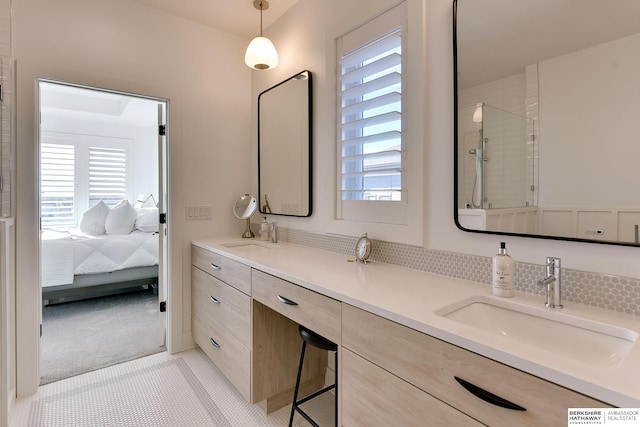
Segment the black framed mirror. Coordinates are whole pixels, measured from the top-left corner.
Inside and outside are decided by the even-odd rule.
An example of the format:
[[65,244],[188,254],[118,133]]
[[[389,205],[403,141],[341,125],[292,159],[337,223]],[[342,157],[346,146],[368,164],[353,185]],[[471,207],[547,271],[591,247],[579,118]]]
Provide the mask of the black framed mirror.
[[639,245],[640,205],[640,144],[636,124],[640,109],[640,3],[633,0],[454,0],[454,171],[454,216],[457,227],[465,231],[634,246]]
[[311,120],[312,114],[312,76],[310,71],[305,70],[260,93],[258,100],[258,133],[259,211],[263,214],[268,214],[307,217],[312,213],[311,148],[312,138]]

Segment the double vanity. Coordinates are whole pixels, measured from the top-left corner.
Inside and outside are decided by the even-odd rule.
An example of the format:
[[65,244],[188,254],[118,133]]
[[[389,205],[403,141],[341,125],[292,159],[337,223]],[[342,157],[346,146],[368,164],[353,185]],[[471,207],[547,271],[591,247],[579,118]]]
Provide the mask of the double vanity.
[[[637,317],[568,303],[563,310],[547,310],[542,297],[520,294],[507,300],[490,295],[490,286],[381,263],[356,263],[346,255],[285,242],[274,244],[255,240],[231,239],[192,241],[192,332],[195,341],[248,401],[261,405],[268,413],[290,403],[298,365],[301,342],[297,326],[303,325],[339,345],[339,388],[341,425],[424,425],[424,419],[431,425],[565,425],[568,408],[621,407],[640,407],[640,351],[637,340],[640,329]],[[318,350],[306,355],[301,395],[324,386],[328,352]]]

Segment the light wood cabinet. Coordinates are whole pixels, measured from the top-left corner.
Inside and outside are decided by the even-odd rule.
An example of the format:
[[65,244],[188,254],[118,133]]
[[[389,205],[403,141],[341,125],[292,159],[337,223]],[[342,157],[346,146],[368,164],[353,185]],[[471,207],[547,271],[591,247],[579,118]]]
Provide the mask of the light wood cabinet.
[[234,288],[195,267],[192,267],[192,306],[196,316],[205,324],[210,324],[214,322],[228,330],[230,334],[247,347],[251,347],[251,298]]
[[341,336],[340,325],[341,302],[260,271],[253,270],[253,299],[291,319],[297,323],[305,326],[322,336],[339,345]]
[[[247,400],[251,400],[251,296],[243,292],[250,292],[251,286],[250,282],[251,272],[249,267],[194,246],[192,250],[191,286],[192,334],[194,340],[227,378]],[[220,269],[211,268],[211,263]],[[227,279],[230,283],[222,280]]]
[[[298,331],[298,325],[303,325],[339,345],[341,337],[340,322],[341,302],[260,271],[254,269],[252,273],[253,309],[253,397],[255,402],[262,402],[266,411],[270,412],[291,403],[296,379],[302,341]],[[301,384],[301,397],[323,388],[327,364],[327,352],[311,346],[307,346]]]
[[[376,426],[400,425],[405,426],[533,426],[566,425],[568,408],[605,407],[609,405],[350,305],[193,245],[192,250],[192,334],[195,341],[219,369],[248,401],[259,404],[268,413],[291,403],[302,343],[297,325],[303,325],[339,345],[339,416],[344,427],[359,425]],[[327,365],[327,352],[308,345],[302,377],[301,394],[305,395],[323,387]]]
[[192,245],[191,258],[192,265],[234,287],[247,295],[251,295],[251,268],[248,266],[234,260],[196,246]]
[[210,324],[200,321],[196,315],[192,322],[192,335],[195,341],[213,362],[216,366],[227,378],[247,401],[251,400],[250,374],[251,358],[251,351],[243,345],[224,328],[214,323]]
[[406,427],[445,426],[460,426],[471,427],[484,425],[480,423],[416,387],[348,350],[342,349],[342,390],[342,426],[346,427],[359,426],[402,426]]
[[[533,426],[566,424],[568,407],[608,407],[606,404],[440,340],[347,304],[343,304],[342,317],[342,346],[429,394],[487,425],[503,426],[508,425]],[[469,392],[455,378],[461,379],[485,391],[522,407],[527,410],[507,409],[488,402]],[[349,377],[345,367],[342,375]]]

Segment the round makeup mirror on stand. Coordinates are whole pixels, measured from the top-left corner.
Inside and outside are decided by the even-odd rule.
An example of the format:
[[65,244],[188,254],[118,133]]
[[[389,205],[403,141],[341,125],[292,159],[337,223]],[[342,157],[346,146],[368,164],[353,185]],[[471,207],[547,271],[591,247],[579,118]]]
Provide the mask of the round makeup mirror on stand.
[[243,238],[251,238],[255,237],[254,233],[250,230],[250,220],[251,216],[255,213],[257,206],[256,198],[248,194],[245,194],[238,199],[235,203],[233,208],[233,212],[236,217],[240,219],[246,219],[246,229],[242,235]]

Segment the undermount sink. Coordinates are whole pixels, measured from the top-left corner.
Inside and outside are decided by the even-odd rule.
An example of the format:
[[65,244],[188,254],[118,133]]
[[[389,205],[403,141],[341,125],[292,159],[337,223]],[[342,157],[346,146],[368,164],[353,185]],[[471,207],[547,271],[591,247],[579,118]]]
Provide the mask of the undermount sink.
[[631,330],[550,310],[528,306],[505,300],[483,296],[475,296],[436,310],[435,314],[469,326],[502,336],[510,340],[575,360],[604,368],[617,366],[621,363],[636,341],[638,334]]

